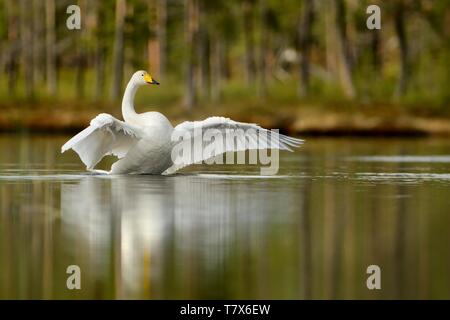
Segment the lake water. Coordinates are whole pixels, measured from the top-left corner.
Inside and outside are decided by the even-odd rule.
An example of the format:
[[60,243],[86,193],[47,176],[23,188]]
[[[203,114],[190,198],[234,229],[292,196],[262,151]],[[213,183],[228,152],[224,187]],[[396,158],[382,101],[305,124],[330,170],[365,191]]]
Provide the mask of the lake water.
[[[398,298],[450,298],[450,139],[393,139],[309,138],[304,146],[294,153],[281,153],[280,170],[277,176],[260,176],[257,166],[196,166],[174,176],[100,176],[86,173],[75,153],[60,154],[59,149],[68,137],[52,136],[0,135],[0,298],[57,298],[184,299],[237,298],[260,299],[359,298],[363,299]],[[378,265],[381,269],[381,290],[368,290],[366,283],[368,265]],[[81,290],[68,290],[66,268],[75,264],[81,269]],[[105,168],[112,159],[101,163]]]

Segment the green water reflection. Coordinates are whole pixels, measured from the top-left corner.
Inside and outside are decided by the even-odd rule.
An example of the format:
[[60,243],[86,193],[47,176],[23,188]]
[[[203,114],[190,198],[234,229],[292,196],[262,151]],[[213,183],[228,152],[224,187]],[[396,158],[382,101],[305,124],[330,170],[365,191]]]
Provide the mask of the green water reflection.
[[[75,154],[59,155],[59,148],[67,137],[0,135],[0,298],[64,298],[139,298],[149,299],[182,298],[262,298],[266,299],[351,298],[373,299],[386,298],[450,298],[450,155],[450,141],[446,139],[309,139],[300,152],[281,154],[279,177],[261,177],[256,166],[198,166],[173,177],[141,176],[106,177],[86,175]],[[369,291],[366,286],[366,267],[372,264],[380,265],[382,272],[382,290]],[[81,291],[68,291],[66,267],[73,264],[81,266]]]

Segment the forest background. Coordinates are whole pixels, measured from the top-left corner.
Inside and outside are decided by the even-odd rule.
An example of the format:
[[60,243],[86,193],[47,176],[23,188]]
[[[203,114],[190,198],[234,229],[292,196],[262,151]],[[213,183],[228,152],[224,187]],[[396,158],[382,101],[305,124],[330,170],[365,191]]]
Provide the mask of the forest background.
[[[120,117],[120,102],[126,82],[135,70],[147,69],[162,85],[139,89],[136,101],[138,112],[154,110],[164,113],[174,124],[187,119],[200,119],[213,115],[226,116],[297,134],[380,134],[385,135],[450,134],[450,0],[250,0],[111,0],[97,1],[77,0],[0,0],[0,131],[76,131],[88,124],[89,120],[98,113],[105,112]],[[367,7],[374,4],[381,8],[381,29],[369,30],[366,24],[368,18]],[[68,30],[66,23],[70,15],[66,9],[74,3],[80,7],[81,29]]]

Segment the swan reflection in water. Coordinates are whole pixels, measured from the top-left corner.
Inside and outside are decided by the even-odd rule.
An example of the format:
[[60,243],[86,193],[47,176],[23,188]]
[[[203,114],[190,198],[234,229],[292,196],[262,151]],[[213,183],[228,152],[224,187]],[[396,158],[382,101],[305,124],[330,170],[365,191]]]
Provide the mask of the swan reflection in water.
[[[292,225],[298,215],[298,208],[301,194],[291,187],[286,189],[286,181],[277,189],[276,179],[249,179],[235,179],[218,175],[180,175],[171,177],[149,176],[88,176],[75,183],[64,183],[61,187],[61,206],[62,234],[66,236],[65,247],[75,264],[80,265],[86,285],[86,294],[105,296],[107,290],[115,298],[177,298],[188,297],[221,298],[251,295],[255,297],[267,295],[284,296],[296,288],[298,283],[272,285],[263,278],[271,273],[278,276],[284,272],[281,264],[289,263],[295,269],[297,259],[289,254],[293,249],[285,246],[294,241],[297,233],[284,234],[282,225]],[[281,276],[285,280],[291,276]]]
[[[237,171],[260,172],[250,167],[230,167],[198,168],[211,174],[195,175],[196,171],[169,177],[145,176],[96,176],[80,174],[73,157],[62,163],[57,162],[58,148],[67,137],[44,137],[22,138],[2,137],[0,144],[5,151],[19,147],[24,152],[0,154],[0,299],[152,298],[193,299],[221,298],[226,299],[353,299],[409,299],[450,298],[450,273],[441,271],[450,269],[449,237],[450,233],[448,157],[449,140],[391,140],[380,147],[380,140],[319,139],[310,144],[311,149],[281,158],[279,176],[265,177],[236,175]],[[382,269],[382,291],[368,290],[366,268],[374,263]],[[67,290],[67,266],[75,264],[81,267],[81,290]],[[345,158],[334,157],[342,152]]]

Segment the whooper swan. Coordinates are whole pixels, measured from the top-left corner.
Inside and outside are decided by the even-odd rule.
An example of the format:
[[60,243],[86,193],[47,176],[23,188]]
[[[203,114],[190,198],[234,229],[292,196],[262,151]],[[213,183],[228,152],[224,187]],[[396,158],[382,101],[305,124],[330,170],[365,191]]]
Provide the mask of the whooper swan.
[[[222,117],[211,117],[201,121],[185,121],[174,128],[166,117],[158,112],[136,113],[133,102],[136,91],[142,85],[160,85],[145,71],[137,71],[132,76],[126,88],[122,102],[122,113],[124,121],[119,120],[108,114],[103,113],[98,115],[90,122],[90,126],[73,137],[62,146],[62,152],[72,149],[77,153],[88,170],[94,171],[96,164],[106,155],[114,155],[119,158],[112,166],[108,174],[170,174],[186,166],[206,160],[227,152],[261,149],[278,149],[291,151],[290,146],[297,147],[304,141],[267,130],[255,124],[238,122]],[[173,136],[186,137],[188,144],[193,145],[195,139],[210,129],[214,134],[215,138],[208,141],[202,141],[201,148],[194,149],[192,157],[187,158],[180,155],[172,155],[172,150],[179,141],[174,141]],[[235,133],[236,143],[217,143],[211,148],[218,135],[226,136],[230,130]],[[204,150],[209,146],[213,151],[206,155]]]

